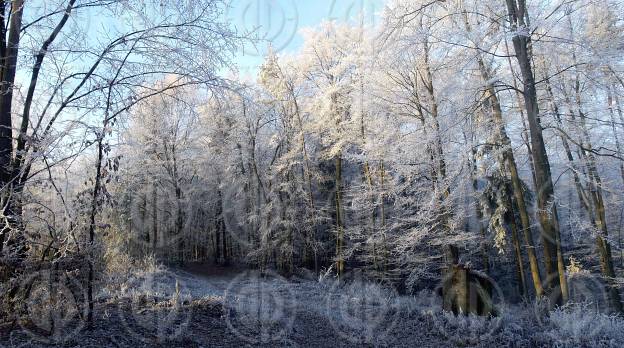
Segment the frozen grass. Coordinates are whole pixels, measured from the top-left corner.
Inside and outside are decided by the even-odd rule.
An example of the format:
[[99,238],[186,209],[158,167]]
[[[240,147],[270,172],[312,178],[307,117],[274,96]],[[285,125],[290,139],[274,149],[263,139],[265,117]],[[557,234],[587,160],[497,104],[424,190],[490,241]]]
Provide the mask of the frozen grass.
[[550,329],[545,333],[556,342],[565,346],[620,347],[624,347],[624,324],[622,318],[617,316],[601,314],[596,312],[592,305],[588,304],[579,304],[568,308],[564,308],[553,311],[550,315]]
[[[500,314],[496,317],[457,316],[442,312],[439,298],[434,292],[424,291],[416,296],[400,296],[390,288],[356,278],[338,282],[333,277],[285,279],[275,274],[264,275],[250,271],[212,278],[157,266],[137,269],[124,276],[114,289],[108,288],[97,330],[80,332],[73,338],[78,345],[63,345],[80,347],[83,341],[95,342],[113,335],[117,345],[150,346],[155,340],[169,347],[235,346],[304,346],[308,347],[391,346],[448,347],[624,347],[624,319],[600,313],[590,304],[573,304],[548,313],[540,306],[499,306]],[[109,317],[110,310],[116,313]]]

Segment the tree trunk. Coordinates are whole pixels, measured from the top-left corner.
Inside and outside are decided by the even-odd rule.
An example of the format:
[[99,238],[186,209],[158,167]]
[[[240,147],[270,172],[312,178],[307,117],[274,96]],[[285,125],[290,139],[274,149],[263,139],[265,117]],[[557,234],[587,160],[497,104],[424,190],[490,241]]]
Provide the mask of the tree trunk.
[[[619,136],[619,133],[617,129],[615,118],[615,113],[614,109],[616,108],[620,114],[620,118],[624,118],[620,109],[619,105],[615,106],[614,107],[615,103],[611,87],[607,85],[607,90],[608,94],[607,101],[608,106],[610,115],[610,121],[613,134],[615,140],[616,148],[619,156],[622,156],[624,153]],[[622,182],[624,185],[624,161],[619,161],[619,166]]]
[[[543,289],[537,257],[535,249],[528,210],[524,197],[524,192],[522,182],[519,175],[511,143],[506,131],[501,106],[495,89],[491,82],[492,76],[481,55],[480,50],[477,53],[477,61],[481,76],[486,85],[486,92],[487,100],[486,105],[490,105],[495,126],[496,137],[498,145],[502,147],[503,151],[503,163],[501,163],[501,169],[506,164],[511,180],[513,194],[520,221],[525,244],[526,244],[527,252],[534,287],[537,297],[543,296]],[[519,264],[519,270],[522,274],[523,292],[526,292],[526,285],[524,285],[524,273],[521,254],[517,257]],[[467,12],[464,11],[464,18],[467,31],[471,31],[471,27],[467,16]],[[512,210],[514,206],[513,202],[509,202],[509,206]],[[511,216],[515,226],[515,217],[512,212]]]
[[186,235],[184,229],[184,212],[182,208],[182,192],[180,188],[176,186],[175,190],[176,198],[176,207],[177,211],[176,215],[176,229],[175,234],[179,241],[178,246],[178,257],[180,264],[184,264],[185,252],[185,241]]
[[157,255],[158,249],[157,251],[158,245],[158,203],[157,188],[156,184],[153,184],[152,189],[152,231],[153,235],[152,240],[152,250],[155,256]]
[[590,189],[589,195],[593,203],[594,221],[598,232],[596,236],[596,243],[600,261],[601,269],[607,283],[606,289],[610,299],[612,308],[618,312],[622,312],[623,308],[620,296],[615,281],[615,275],[610,244],[607,240],[608,236],[608,229],[604,202],[602,190],[602,180],[598,172],[596,159],[593,153],[593,149],[589,132],[586,122],[586,116],[580,108],[580,94],[577,81],[577,95],[579,107],[579,115],[581,122],[582,131],[585,138],[584,145],[588,149],[581,149],[586,158]]
[[[572,171],[574,183],[576,189],[580,204],[584,207],[586,211],[589,211],[589,202],[579,176],[578,171],[570,145],[566,136],[562,134],[563,130],[563,123],[561,119],[559,108],[556,103],[549,78],[544,79],[547,93],[551,101],[552,110],[558,125],[561,129],[560,132],[560,136],[566,155],[569,164]],[[544,74],[549,75],[546,66]]]
[[344,266],[343,251],[344,247],[343,243],[344,243],[343,217],[342,210],[342,155],[338,154],[335,159],[335,176],[335,197],[336,231],[337,235],[336,246],[336,270],[339,277],[343,276]]
[[525,24],[526,12],[524,1],[519,1],[519,7],[515,0],[506,0],[509,13],[509,17],[514,35],[512,39],[516,57],[520,67],[524,88],[523,93],[531,137],[531,147],[535,173],[538,215],[542,231],[542,239],[544,247],[544,262],[553,304],[560,304],[567,299],[567,285],[564,272],[563,257],[560,244],[558,215],[554,198],[554,190],[550,168],[550,165],[543,138],[542,129],[540,122],[536,88],[529,49],[531,43],[529,34],[521,33],[529,30]]
[[[2,64],[0,90],[0,190],[2,190],[1,201],[3,207],[5,207],[3,214],[8,218],[9,226],[3,228],[0,232],[0,255],[2,255],[5,238],[5,235],[14,229],[16,219],[15,204],[15,194],[13,191],[13,181],[15,172],[12,167],[13,153],[12,108],[13,93],[20,40],[20,34],[22,23],[24,0],[13,0],[10,12],[10,22],[8,30],[8,42],[5,43],[6,34],[4,20],[4,16],[2,16],[0,33],[2,38],[0,42],[0,50],[3,54],[1,58]],[[5,1],[1,2],[3,12],[5,7]],[[20,249],[24,246],[14,246]],[[16,238],[19,242],[20,237]],[[20,231],[14,231],[16,234]]]
[[[500,144],[504,148],[503,157],[507,165],[507,169],[510,175],[515,203],[520,217],[521,226],[527,250],[533,283],[537,297],[543,296],[543,289],[533,237],[528,210],[525,202],[523,185],[518,172],[514,154],[511,146],[511,142],[507,135],[502,116],[502,111],[499,101],[492,85],[487,86],[489,98],[492,104],[493,117]],[[490,81],[486,72],[483,76],[485,81]],[[481,69],[485,72],[485,68]]]
[[383,266],[383,275],[387,274],[388,268],[389,258],[389,254],[387,241],[386,234],[386,222],[385,199],[385,169],[384,162],[383,159],[380,163],[380,204],[381,208],[380,215],[381,219],[382,239],[383,258],[382,262]]
[[93,257],[96,223],[96,218],[98,207],[99,194],[101,189],[103,149],[103,139],[106,126],[106,121],[101,131],[103,134],[98,134],[97,145],[96,174],[92,197],[88,233],[89,241],[88,272],[87,295],[88,306],[87,317],[87,322],[90,327],[93,323],[93,313],[94,309],[93,296],[94,268],[92,257]]
[[[488,275],[490,272],[489,250],[487,241],[486,230],[483,221],[484,216],[482,206],[479,199],[479,193],[477,175],[476,147],[474,144],[474,136],[471,140],[471,149],[468,157],[470,178],[472,183],[472,187],[475,203],[475,214],[479,231],[482,238],[483,239],[480,244],[480,251],[484,270]],[[464,137],[467,142],[467,137],[464,132]]]
[[221,192],[219,189],[217,192],[218,197],[218,201],[216,202],[215,223],[215,234],[214,232],[215,237],[214,248],[215,256],[214,254],[215,260],[215,264],[221,264],[221,233],[222,225],[221,221],[223,217],[222,218],[222,213]]
[[447,259],[449,263],[444,270],[441,292],[443,303],[443,310],[458,314],[472,314],[488,316],[494,314],[494,308],[492,298],[492,288],[490,279],[477,272],[472,271],[467,267],[459,263],[459,258],[458,249],[454,246],[449,246],[447,250]]
[[524,271],[524,263],[519,239],[517,226],[516,219],[514,212],[515,211],[511,197],[507,197],[507,204],[509,208],[507,213],[510,226],[511,230],[512,242],[513,247],[516,261],[516,271],[519,284],[519,291],[523,299],[528,299],[528,289],[526,283],[526,279]]

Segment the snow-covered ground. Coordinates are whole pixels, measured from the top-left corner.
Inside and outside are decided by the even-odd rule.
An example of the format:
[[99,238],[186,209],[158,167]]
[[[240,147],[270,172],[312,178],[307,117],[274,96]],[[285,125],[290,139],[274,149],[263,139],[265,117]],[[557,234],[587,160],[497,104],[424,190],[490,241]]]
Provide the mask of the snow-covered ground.
[[[260,274],[255,271],[217,272],[196,269],[165,269],[141,273],[129,278],[116,293],[105,293],[98,304],[95,327],[89,331],[68,310],[49,317],[54,318],[52,328],[43,321],[36,325],[24,325],[22,329],[1,335],[0,347],[62,346],[71,347],[123,347],[127,346],[204,347],[278,346],[325,347],[372,346],[422,347],[477,346],[497,347],[501,346],[624,347],[624,325],[621,319],[596,313],[591,306],[576,306],[556,311],[547,318],[539,307],[500,306],[500,316],[494,318],[458,317],[440,312],[440,302],[435,294],[424,292],[417,296],[399,296],[391,289],[364,281],[356,275],[348,276],[339,283],[333,278],[317,279],[311,276],[286,279],[276,274]],[[43,335],[48,330],[52,335]]]

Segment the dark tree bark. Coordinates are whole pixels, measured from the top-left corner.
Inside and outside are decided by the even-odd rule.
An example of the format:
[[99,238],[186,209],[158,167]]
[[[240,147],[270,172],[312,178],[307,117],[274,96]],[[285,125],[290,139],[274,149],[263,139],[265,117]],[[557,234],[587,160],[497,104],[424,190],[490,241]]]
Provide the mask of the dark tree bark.
[[528,16],[524,0],[506,0],[511,28],[514,33],[513,42],[516,58],[520,67],[524,88],[523,93],[531,137],[531,148],[533,161],[535,168],[535,180],[537,195],[537,213],[542,231],[542,240],[544,247],[544,261],[547,278],[547,284],[553,304],[560,304],[567,299],[567,286],[562,252],[560,244],[558,215],[554,198],[554,188],[552,180],[550,165],[542,133],[536,87],[531,59],[530,47],[531,43],[530,35],[526,20]]
[[3,228],[0,232],[0,254],[2,254],[5,236],[15,225],[16,220],[15,203],[16,196],[13,191],[13,179],[14,171],[12,166],[13,154],[12,106],[13,93],[16,71],[16,67],[19,50],[20,34],[22,23],[24,0],[14,0],[10,8],[10,21],[8,31],[8,41],[5,42],[6,31],[5,26],[6,1],[2,0],[0,4],[2,14],[0,34],[2,38],[0,42],[1,63],[0,104],[0,186],[3,212],[9,223],[8,227]]
[[[491,108],[492,118],[495,128],[496,136],[498,144],[503,150],[501,167],[506,167],[506,171],[510,175],[511,185],[514,201],[509,200],[508,205],[510,209],[516,208],[520,219],[520,225],[527,251],[533,284],[537,297],[541,297],[544,293],[539,269],[527,205],[525,201],[522,181],[519,175],[515,158],[512,147],[511,141],[508,136],[505,127],[502,110],[496,91],[491,81],[492,76],[481,55],[481,51],[477,51],[477,61],[481,76],[486,85],[486,100],[484,103],[486,107]],[[521,276],[522,292],[526,296],[526,287],[524,283],[524,272],[521,254],[519,250],[515,250],[518,264],[518,271]],[[512,226],[512,234],[517,234],[517,224],[515,224],[515,217],[513,213],[510,216]],[[464,11],[464,17],[467,30],[471,32],[471,27],[468,19],[467,12]]]
[[492,284],[490,279],[482,273],[476,272],[459,263],[459,252],[456,246],[451,245],[447,249],[447,260],[450,262],[443,272],[443,277],[442,286],[440,290],[443,301],[443,310],[458,314],[473,314],[487,316],[495,314],[492,298]]
[[158,249],[158,196],[157,187],[155,183],[152,188],[152,234],[153,236],[151,241],[152,243],[152,250],[155,256],[157,255]]

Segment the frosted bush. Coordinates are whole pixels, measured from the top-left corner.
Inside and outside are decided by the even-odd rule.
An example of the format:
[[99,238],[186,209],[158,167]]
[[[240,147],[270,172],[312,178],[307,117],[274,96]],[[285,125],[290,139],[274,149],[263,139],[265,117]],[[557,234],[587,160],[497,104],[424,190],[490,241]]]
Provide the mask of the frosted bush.
[[550,313],[550,323],[553,327],[547,333],[558,346],[570,346],[587,345],[605,347],[620,347],[624,346],[624,320],[620,317],[613,315],[598,313],[588,305],[576,305],[558,309]]
[[165,276],[167,273],[163,265],[158,263],[153,256],[149,256],[136,260],[127,259],[122,256],[125,254],[120,254],[120,260],[107,263],[105,278],[106,278],[105,286],[102,290],[100,296],[105,297],[122,297],[127,295],[131,291],[137,291],[137,284],[141,283],[146,279],[152,279]]

